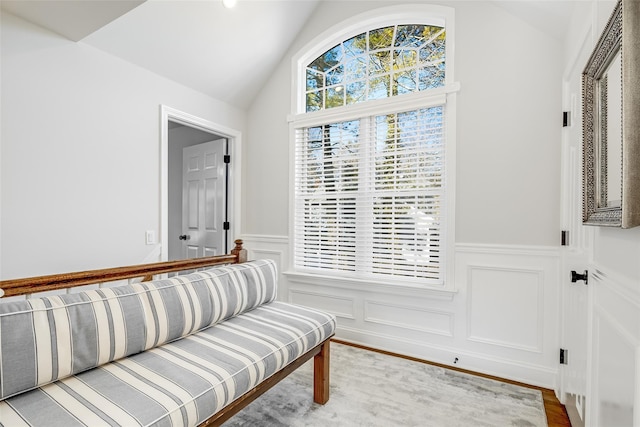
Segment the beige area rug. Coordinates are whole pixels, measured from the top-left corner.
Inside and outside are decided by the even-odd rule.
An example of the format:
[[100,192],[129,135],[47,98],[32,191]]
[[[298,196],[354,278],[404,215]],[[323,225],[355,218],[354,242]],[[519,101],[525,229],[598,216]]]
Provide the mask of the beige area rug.
[[446,427],[462,426],[469,427],[481,426],[502,427],[512,426],[525,427],[546,427],[547,423],[541,391],[483,378],[451,370],[340,344],[331,343],[331,377],[330,400],[325,406],[312,403],[312,360],[304,365],[228,421],[224,426],[298,426],[303,427],[348,426],[421,426]]

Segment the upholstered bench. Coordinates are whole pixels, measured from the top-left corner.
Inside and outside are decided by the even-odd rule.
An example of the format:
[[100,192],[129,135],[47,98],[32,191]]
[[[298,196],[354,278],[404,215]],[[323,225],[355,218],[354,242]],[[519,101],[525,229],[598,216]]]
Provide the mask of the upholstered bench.
[[0,422],[5,426],[191,426],[224,421],[224,408],[254,392],[259,385],[287,370],[289,366],[328,351],[329,339],[335,331],[335,318],[323,312],[276,301],[277,275],[273,261],[261,260],[215,268],[173,278],[18,301],[0,303]]

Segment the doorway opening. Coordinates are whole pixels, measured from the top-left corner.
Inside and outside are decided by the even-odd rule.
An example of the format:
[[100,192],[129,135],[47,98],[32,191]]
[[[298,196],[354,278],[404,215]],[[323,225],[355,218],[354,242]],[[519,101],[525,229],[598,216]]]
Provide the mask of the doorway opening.
[[239,132],[167,107],[161,106],[161,223],[160,240],[162,261],[225,254],[231,250],[234,238],[238,236],[239,224],[235,219],[239,212],[237,204],[241,198],[235,193],[239,188],[239,152],[240,136]]
[[228,163],[224,163],[228,156],[228,139],[223,137],[175,122],[169,121],[168,127],[169,163],[168,179],[169,183],[168,193],[169,215],[168,256],[170,260],[219,255],[227,253],[229,248],[228,226],[229,222],[227,205],[228,201]]

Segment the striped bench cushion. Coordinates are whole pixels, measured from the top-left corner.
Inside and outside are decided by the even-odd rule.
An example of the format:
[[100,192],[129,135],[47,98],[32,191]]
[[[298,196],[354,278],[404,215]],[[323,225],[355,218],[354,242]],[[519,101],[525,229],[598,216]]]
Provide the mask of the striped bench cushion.
[[168,279],[14,302],[0,303],[0,400],[92,368],[178,339],[274,300],[276,295],[276,267],[273,261],[262,260],[209,269],[205,271]]
[[59,381],[0,402],[1,422],[12,427],[31,426],[62,427],[119,425],[126,426],[193,426],[199,424],[333,334],[335,329],[335,317],[318,311],[280,302],[272,302],[187,337]]

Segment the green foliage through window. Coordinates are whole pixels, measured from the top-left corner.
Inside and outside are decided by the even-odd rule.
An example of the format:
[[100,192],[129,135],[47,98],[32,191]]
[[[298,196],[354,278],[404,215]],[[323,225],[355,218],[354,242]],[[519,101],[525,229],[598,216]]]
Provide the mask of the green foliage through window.
[[306,111],[310,112],[372,100],[427,90],[444,86],[445,76],[445,29],[437,26],[421,25],[396,25],[368,31],[344,41],[324,53],[306,66]]

